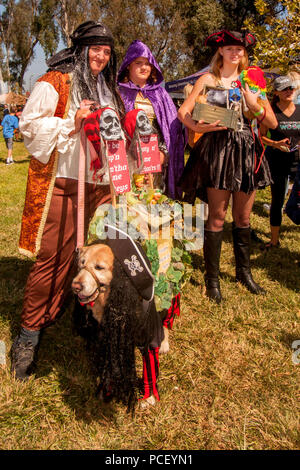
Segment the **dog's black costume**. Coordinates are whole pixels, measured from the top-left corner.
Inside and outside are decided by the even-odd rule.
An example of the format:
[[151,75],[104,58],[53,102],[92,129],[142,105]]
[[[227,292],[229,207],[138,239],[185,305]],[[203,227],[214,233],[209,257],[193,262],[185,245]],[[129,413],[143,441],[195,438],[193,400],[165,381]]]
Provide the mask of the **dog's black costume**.
[[[143,356],[144,387],[143,398],[147,398],[152,395],[159,399],[156,381],[158,374],[158,351],[164,336],[161,317],[155,307],[153,278],[151,286],[151,274],[145,273],[146,269],[131,276],[127,264],[123,262],[132,256],[132,240],[109,239],[105,241],[113,250],[115,257],[113,271],[113,277],[110,287],[110,292],[100,326],[92,316],[92,312],[82,306],[76,300],[76,307],[74,311],[74,320],[77,332],[86,338],[92,362],[100,378],[98,392],[102,392],[104,399],[113,398],[127,405],[129,410],[133,410],[136,402],[138,382],[135,364],[135,346],[139,348]],[[139,261],[150,268],[150,263],[141,247],[135,244],[135,255]]]

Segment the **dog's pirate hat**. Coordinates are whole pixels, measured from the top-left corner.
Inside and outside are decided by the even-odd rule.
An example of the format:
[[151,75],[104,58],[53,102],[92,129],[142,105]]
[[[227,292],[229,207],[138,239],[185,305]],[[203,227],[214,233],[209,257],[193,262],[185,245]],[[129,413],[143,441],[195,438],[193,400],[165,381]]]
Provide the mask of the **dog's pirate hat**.
[[143,299],[148,302],[152,301],[154,297],[154,277],[151,271],[151,265],[149,260],[140,244],[138,244],[124,231],[112,225],[105,225],[106,241],[110,247],[126,273],[137,290]]

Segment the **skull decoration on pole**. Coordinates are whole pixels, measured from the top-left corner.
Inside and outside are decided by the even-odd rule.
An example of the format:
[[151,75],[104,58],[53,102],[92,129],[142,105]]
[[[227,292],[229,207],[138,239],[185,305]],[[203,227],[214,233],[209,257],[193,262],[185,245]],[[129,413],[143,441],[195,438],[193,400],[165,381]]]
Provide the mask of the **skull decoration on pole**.
[[118,115],[113,109],[107,107],[102,113],[100,117],[100,131],[101,135],[104,140],[122,140],[122,131]]
[[152,126],[151,125],[146,114],[143,110],[140,110],[137,115],[136,120],[138,131],[141,136],[147,136],[152,134],[153,132]]

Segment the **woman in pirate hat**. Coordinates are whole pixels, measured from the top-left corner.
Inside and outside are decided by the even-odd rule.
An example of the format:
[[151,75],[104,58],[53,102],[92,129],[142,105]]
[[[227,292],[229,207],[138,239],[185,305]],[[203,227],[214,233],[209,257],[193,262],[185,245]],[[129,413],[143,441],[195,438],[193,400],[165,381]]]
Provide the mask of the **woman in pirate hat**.
[[[78,178],[78,160],[80,152],[80,131],[82,122],[91,112],[91,107],[96,101],[102,107],[110,106],[121,114],[123,110],[122,101],[116,90],[116,61],[113,38],[108,28],[92,20],[80,25],[71,36],[72,46],[57,53],[47,63],[49,71],[37,81],[20,119],[20,129],[24,137],[24,143],[32,156],[30,164],[20,239],[20,252],[30,257],[36,256],[36,261],[28,277],[21,317],[21,331],[14,341],[12,348],[12,371],[19,380],[27,380],[32,372],[39,342],[40,332],[55,321],[60,311],[73,276],[76,241],[76,214]],[[86,192],[86,205],[85,209],[86,225],[98,205],[110,201],[109,179],[104,176],[102,181],[97,181],[96,189],[92,169],[88,160],[85,184]]]
[[[212,90],[212,105],[217,98],[219,106],[228,107],[228,97],[234,96],[234,101],[240,94],[240,100],[233,103],[237,108],[243,103],[252,113],[259,123],[263,123],[273,129],[278,124],[267,98],[262,106],[258,101],[260,90],[253,94],[247,82],[242,89],[238,80],[242,71],[248,67],[248,49],[256,43],[253,34],[222,30],[209,36],[204,44],[215,49],[210,72],[201,76],[196,83],[191,94],[179,109],[178,115],[183,124],[194,132],[203,134],[196,144],[192,151],[181,180],[181,186],[185,194],[185,200],[194,204],[196,196],[208,203],[209,213],[204,236],[205,280],[208,297],[220,303],[222,299],[219,281],[219,265],[224,221],[230,198],[232,194],[233,237],[236,266],[236,280],[242,283],[254,294],[264,293],[263,289],[253,280],[250,268],[250,230],[249,219],[256,191],[270,184],[271,180],[269,168],[266,160],[257,158],[262,152],[262,146],[254,134],[249,120],[243,118],[240,112],[240,124],[238,132],[219,125],[220,121],[209,123],[192,120],[192,114],[196,100],[204,91],[205,85],[219,88],[215,94]],[[206,103],[210,104],[208,96]]]

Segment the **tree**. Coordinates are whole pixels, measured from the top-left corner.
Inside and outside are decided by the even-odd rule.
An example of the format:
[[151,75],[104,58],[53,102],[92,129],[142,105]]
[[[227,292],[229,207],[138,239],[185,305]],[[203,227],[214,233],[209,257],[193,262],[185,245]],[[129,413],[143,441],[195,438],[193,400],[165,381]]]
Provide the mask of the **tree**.
[[12,46],[12,26],[14,19],[14,14],[15,0],[7,0],[0,3],[4,8],[4,10],[0,18],[1,45],[2,45],[4,54],[3,67],[4,74],[3,75],[4,80],[8,83],[8,91],[12,90],[11,89],[11,83],[10,85],[11,78],[11,74],[10,63],[9,59],[11,54]]
[[[264,25],[265,16],[260,13],[257,9],[255,0],[228,0],[224,2],[220,0],[176,0],[178,8],[185,21],[185,34],[189,45],[192,49],[195,68],[199,69],[209,63],[211,58],[212,53],[211,49],[204,46],[205,38],[210,34],[221,29],[240,31],[247,27],[246,21],[251,19],[251,24]],[[274,9],[279,2],[274,0],[267,0],[270,7]]]
[[71,44],[70,35],[78,25],[85,21],[99,18],[99,12],[101,9],[103,2],[99,0],[41,0],[41,11],[47,9],[56,26],[58,26],[64,43],[70,48]]
[[22,90],[24,75],[28,66],[34,58],[34,49],[39,42],[48,56],[56,50],[59,38],[58,31],[49,14],[49,10],[42,8],[41,1],[37,0],[20,0],[17,2],[9,0],[1,2],[5,9],[2,15],[1,20],[2,44],[4,48],[6,77],[9,87],[14,83]]
[[283,0],[280,2],[272,2],[265,0],[256,0],[255,5],[258,12],[264,19],[263,24],[258,24],[251,19],[245,22],[245,26],[255,34],[258,40],[254,53],[254,61],[262,67],[267,68],[276,69],[281,73],[286,73],[288,69],[289,60],[298,55],[300,51],[299,42],[300,22],[299,24],[300,6],[298,0]]
[[203,45],[206,37],[213,32],[223,28],[225,15],[223,9],[218,0],[176,0],[177,6],[183,19],[185,24],[184,31],[188,45],[189,45],[192,51],[193,61],[195,69],[197,70],[207,65],[211,57],[211,51]]
[[188,47],[183,30],[184,23],[179,11],[175,0],[145,0],[141,1],[131,0],[111,0],[102,3],[102,8],[101,21],[111,29],[115,40],[117,57],[119,63],[123,60],[126,50],[131,42],[136,39],[143,41],[150,49],[156,58],[162,68],[166,80],[180,76],[190,70],[191,62]]

